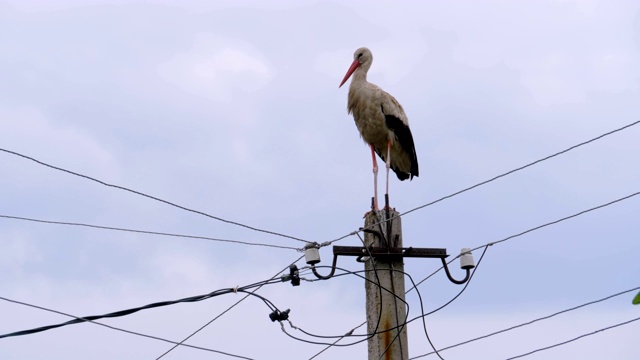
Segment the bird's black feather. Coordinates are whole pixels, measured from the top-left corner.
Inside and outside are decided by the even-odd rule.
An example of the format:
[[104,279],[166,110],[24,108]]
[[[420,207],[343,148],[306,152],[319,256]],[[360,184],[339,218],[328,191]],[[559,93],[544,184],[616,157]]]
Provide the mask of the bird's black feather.
[[[393,115],[384,114],[384,108],[381,108],[385,117],[386,126],[395,134],[402,149],[409,155],[410,163],[410,173],[403,172],[392,166],[392,168],[400,181],[405,180],[419,175],[419,171],[414,142],[410,129],[401,119]],[[377,155],[380,155],[379,151]]]

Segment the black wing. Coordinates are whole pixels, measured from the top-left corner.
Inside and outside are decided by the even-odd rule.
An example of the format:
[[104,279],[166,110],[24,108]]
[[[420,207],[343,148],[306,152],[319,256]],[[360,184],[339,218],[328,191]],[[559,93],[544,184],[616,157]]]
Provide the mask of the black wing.
[[399,118],[393,115],[384,114],[384,109],[382,108],[383,113],[385,117],[386,126],[393,131],[397,138],[402,149],[408,154],[410,161],[410,173],[403,172],[396,168],[392,167],[397,176],[401,180],[411,179],[415,176],[419,176],[419,170],[413,137],[409,127]]

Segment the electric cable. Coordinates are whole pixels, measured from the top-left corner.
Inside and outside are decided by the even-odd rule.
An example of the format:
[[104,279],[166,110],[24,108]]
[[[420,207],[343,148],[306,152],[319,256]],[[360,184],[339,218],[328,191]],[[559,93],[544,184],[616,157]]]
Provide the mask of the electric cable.
[[[368,270],[352,271],[342,268],[336,266],[336,269],[344,272],[344,274],[333,275],[335,277],[349,275],[355,275],[377,286],[382,291],[387,292],[396,297],[406,305],[407,309],[407,315],[409,312],[409,304],[403,299],[388,289],[382,286],[378,283],[359,274],[361,272],[371,272],[374,270]],[[336,344],[335,346],[343,347],[352,346],[367,340],[375,335],[396,329],[403,325],[401,325],[385,330],[379,332],[376,328],[376,332],[363,334],[350,334],[349,337],[363,337],[365,338],[348,344]],[[294,325],[289,321],[292,328],[299,331],[308,336],[317,338],[326,339],[341,338],[346,335],[320,335],[314,334],[299,327]],[[287,333],[283,327],[283,332],[290,337],[296,340],[312,344],[321,345],[332,345],[325,342],[317,342],[299,338]],[[409,274],[398,270],[395,270],[406,275],[412,280]],[[318,266],[324,268],[330,266]],[[382,316],[378,316],[379,320]],[[317,279],[312,281],[318,281]]]
[[[2,151],[23,157],[49,167],[98,182],[104,185],[121,189],[159,201],[182,209],[200,214],[221,221],[248,228],[252,230],[259,231],[300,241],[307,242],[305,240],[248,226],[219,218],[174,204],[142,193],[115,185],[108,184],[93,178],[49,165],[29,157],[4,149],[0,149]],[[560,152],[508,172],[445,197],[410,210],[402,214],[396,215],[399,217],[457,195],[505,176],[533,165],[564,153],[576,148],[582,146],[611,134],[640,123],[640,120],[636,122],[604,134],[585,142],[573,146]],[[487,247],[497,244],[539,229],[580,215],[618,202],[640,194],[640,192],[638,192],[613,201],[581,212],[559,220],[554,221],[498,241],[486,244],[473,249],[473,251],[485,246],[485,252]],[[640,319],[638,318],[630,321],[599,330],[593,333],[586,334],[572,340],[545,348],[536,350],[530,353],[520,355],[512,359],[525,356],[535,352],[561,345],[595,333],[626,324]],[[414,284],[414,288],[418,291],[417,287],[420,283]],[[92,319],[83,318],[86,322]],[[337,239],[328,243],[332,243],[341,239]],[[245,298],[252,295],[248,293]],[[270,304],[263,299],[268,306]],[[391,218],[384,221],[393,220]],[[354,234],[352,233],[344,237]]]
[[[92,320],[97,320],[103,318],[111,318],[129,315],[143,310],[167,306],[180,303],[195,302],[226,294],[241,292],[260,298],[272,311],[275,306],[266,299],[256,294],[252,293],[246,290],[259,285],[252,285],[243,287],[222,289],[211,292],[207,294],[194,296],[170,301],[162,301],[134,308],[122,310],[100,315],[95,315],[87,316],[61,323],[4,334],[0,334],[0,339],[8,337],[28,335],[61,327],[86,322]],[[261,285],[269,284],[271,280],[266,280]],[[5,300],[5,297],[0,299]]]
[[[237,305],[243,301],[251,295],[256,296],[255,292],[259,290],[263,285],[259,285],[252,292],[248,293],[225,310],[219,314],[202,326],[187,336],[177,344],[172,347],[156,358],[156,360],[160,359],[169,353],[202,330],[218,319]],[[289,265],[282,270],[278,272],[272,277],[267,281],[272,281],[281,273],[289,268]],[[291,265],[295,264],[305,256],[303,255],[291,263]]]
[[[579,212],[553,221],[548,222],[521,232],[496,241],[487,243],[476,247],[470,250],[474,251],[484,247],[496,245],[513,239],[537,230],[568,220],[593,211],[601,209],[636,196],[640,195],[640,191],[639,191],[608,202]],[[419,285],[439,272],[443,268],[442,266],[416,284]],[[461,256],[458,255],[447,262],[450,263]],[[413,290],[413,287],[406,292]]]
[[[458,294],[443,305],[425,314],[422,300],[419,289],[417,287],[414,282],[414,287],[420,299],[422,315],[418,317],[421,318],[425,335],[430,345],[439,359],[444,360],[444,359],[434,345],[431,340],[428,334],[425,319],[425,317],[437,312],[441,310],[450,304],[458,298],[466,289],[470,283],[485,255],[488,248],[488,246],[486,246],[483,251],[467,282]],[[415,318],[408,321],[407,324],[412,322]]]
[[[382,222],[387,222],[392,220],[397,217],[400,217],[435,204],[445,200],[456,196],[514,173],[568,152],[575,149],[601,139],[605,137],[624,130],[636,125],[640,124],[640,120],[638,120],[595,137],[569,147],[563,150],[539,159],[486,180],[448,195],[442,197],[414,208],[385,220]],[[326,246],[346,238],[364,230],[372,228],[378,225],[377,223],[371,225],[367,228],[356,230],[350,233],[329,241],[322,243],[321,246]]]
[[[403,272],[409,279],[412,284],[412,288],[405,292],[405,294],[409,293],[412,289],[415,289],[418,295],[420,303],[422,314],[410,320],[401,325],[403,326],[407,325],[420,317],[423,322],[423,327],[425,331],[425,334],[435,352],[438,351],[431,341],[427,331],[426,330],[426,326],[425,317],[434,313],[449,305],[464,292],[473,278],[476,271],[481,263],[488,248],[488,245],[484,250],[470,276],[469,279],[461,291],[453,298],[443,305],[436,309],[424,314],[424,307],[421,295],[417,286],[410,274]],[[346,337],[364,336],[366,335],[354,335],[353,332],[366,324],[366,320],[352,329],[344,335],[340,336],[334,343],[325,345],[328,345],[309,359],[312,360],[333,346],[349,346],[354,345],[367,339],[362,340],[354,343],[346,344],[336,344]],[[393,330],[398,328],[400,326],[395,326],[379,333]],[[340,270],[355,274],[356,272],[349,271],[339,268]],[[334,277],[343,276],[346,274],[339,274]],[[368,270],[356,271],[359,272],[364,272]],[[327,337],[328,338],[338,337],[336,336]],[[455,258],[448,262],[451,263]],[[389,291],[387,288],[385,291]]]
[[536,349],[529,352],[506,359],[507,360],[511,360],[525,357],[532,354],[542,351],[551,349],[560,346],[566,345],[570,343],[586,337],[600,333],[614,328],[629,324],[636,321],[640,320],[640,317],[637,317],[630,320],[612,325],[604,328],[601,328],[592,332],[583,334],[577,337],[558,343],[548,346],[541,348]]
[[568,220],[593,211],[601,209],[622,201],[629,199],[638,195],[640,195],[640,191],[633,193],[611,201],[579,212],[554,221],[549,222],[533,228],[527,230],[517,234],[512,235],[500,240],[483,245],[477,247],[471,250],[476,250],[482,247],[487,246],[492,246],[512,239],[543,228],[552,225]]
[[46,163],[26,155],[6,149],[0,148],[0,151],[32,161],[44,166],[79,177],[96,182],[102,185],[113,188],[125,191],[163,203],[185,211],[197,214],[222,222],[255,231],[286,238],[302,242],[309,243],[309,241],[296,237],[276,232],[255,227],[234,221],[211,215],[207,213],[182,206],[166,200],[118,185],[108,183],[93,177],[85,175]]
[[[330,278],[350,274],[356,275],[373,284],[378,288],[378,297],[382,302],[382,289],[388,292],[390,291],[382,286],[377,270],[376,263],[365,241],[360,235],[359,233],[356,233],[368,255],[371,260],[370,264],[372,268],[371,270],[366,269],[363,271],[352,272],[348,270],[336,266],[338,256],[334,255],[333,263],[332,266],[317,266],[320,267],[328,267],[332,269],[328,276],[322,276],[317,273],[315,264],[310,266],[314,274],[318,279],[310,281],[328,280]],[[368,340],[377,334],[382,317],[382,304],[377,308],[379,308],[377,320],[375,327],[372,333],[366,334],[367,338],[361,341]],[[376,281],[376,283],[357,274],[360,272],[367,272],[369,271],[373,271]],[[341,275],[334,275],[336,269],[346,272]],[[380,225],[380,232],[377,234],[382,238],[384,238],[384,232]],[[392,295],[397,296],[394,292],[391,292]],[[376,212],[376,219],[379,215]],[[386,243],[386,239],[382,239]],[[350,346],[355,344],[353,344],[344,346]],[[322,335],[317,337],[323,337]],[[285,333],[287,332],[283,329]]]
[[298,251],[300,249],[293,247],[260,243],[255,243],[235,240],[215,238],[210,237],[189,235],[142,230],[106,226],[73,222],[66,222],[46,220],[6,215],[0,214],[0,218],[33,222],[46,224],[50,224],[72,226],[84,227],[107,230],[127,232],[154,235],[194,239],[207,240],[211,241],[232,243],[245,245],[277,248],[294,250]]
[[[364,339],[367,341],[377,334],[382,318],[382,309],[383,305],[382,302],[383,294],[382,292],[383,288],[378,272],[375,259],[372,255],[368,245],[358,232],[357,235],[363,246],[366,250],[370,260],[370,262],[376,282],[372,283],[378,287],[378,299],[380,300],[378,316],[373,332]],[[379,225],[379,233],[381,240],[388,244],[389,239],[385,238],[390,235],[390,230],[385,234],[380,221],[378,221]],[[394,303],[397,311],[397,305],[395,291],[391,292],[394,297]],[[406,314],[408,317],[409,311],[409,307],[405,300],[401,299],[407,305]],[[398,331],[389,346],[393,343],[400,333],[399,331]],[[376,212],[376,220],[378,220],[380,214]],[[398,321],[396,312],[396,322]],[[386,352],[388,348],[384,350]],[[386,197],[387,201],[388,197]]]
[[[404,359],[402,341],[401,333],[404,331],[408,317],[408,308],[407,310],[406,317],[403,322],[402,327],[398,328],[394,337],[384,350],[379,356],[379,360],[381,360],[396,340],[399,342],[400,356],[401,359]],[[391,290],[395,295],[396,289],[394,278],[395,271],[393,263],[389,263],[390,267],[389,272],[390,272]],[[398,327],[400,321],[398,311],[397,299],[400,297],[394,296],[393,298],[394,302],[395,322]],[[386,224],[392,224],[390,221]]]
[[[461,342],[456,344],[441,348],[437,351],[443,352],[442,351],[458,347],[473,342],[494,336],[503,333],[517,329],[521,327],[527,326],[537,322],[549,319],[559,315],[583,308],[587,306],[596,304],[640,289],[640,286],[620,292],[595,300],[591,301],[569,308],[541,317],[522,323],[497,331]],[[428,356],[429,355],[434,354],[434,352],[423,354],[409,359],[412,360]]]
[[[576,213],[529,229],[494,242],[490,242],[486,244],[474,248],[470,251],[474,251],[484,247],[486,252],[487,247],[507,241],[545,227],[559,223],[584,214],[590,212],[601,209],[614,204],[631,198],[640,194],[640,192],[636,192],[611,201]],[[435,271],[409,289],[407,293],[414,289],[425,281],[433,276],[445,267],[441,266]],[[459,255],[448,261],[449,264],[456,259],[461,255]],[[366,324],[366,321],[354,328],[354,330]],[[332,346],[340,346],[337,344],[328,344],[328,348]],[[326,349],[325,347],[320,353],[324,352]],[[312,357],[313,358],[319,354],[319,353]],[[410,321],[416,320],[414,318]]]
[[[129,330],[102,323],[97,321],[87,320],[87,322],[97,325],[99,325],[109,329],[118,331],[138,336],[174,344],[178,344],[177,342],[163,338]],[[11,299],[0,297],[1,300],[49,312],[77,319],[84,319],[79,317],[56,310]],[[195,349],[229,356],[249,360],[256,360],[251,358],[243,356],[209,348],[186,344],[181,344],[184,346]]]

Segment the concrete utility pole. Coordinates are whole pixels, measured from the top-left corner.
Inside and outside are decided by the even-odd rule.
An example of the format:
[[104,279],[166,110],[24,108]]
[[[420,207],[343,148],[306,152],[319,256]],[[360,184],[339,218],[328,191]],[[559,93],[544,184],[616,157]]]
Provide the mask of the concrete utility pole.
[[[430,248],[402,247],[402,238],[401,219],[397,210],[386,210],[371,212],[366,216],[364,228],[359,229],[365,233],[364,247],[344,246],[333,245],[333,263],[331,272],[325,276],[318,273],[315,266],[320,260],[318,249],[320,245],[316,243],[309,243],[305,249],[306,260],[317,279],[328,280],[334,276],[338,257],[343,256],[357,257],[359,262],[365,262],[366,278],[365,286],[366,294],[367,334],[374,334],[368,341],[368,360],[409,360],[406,319],[404,269],[403,259],[407,257],[416,258],[435,258],[440,259],[448,279],[455,284],[465,284],[469,279],[475,266],[471,250],[467,248],[462,249],[460,257],[460,266],[466,273],[465,279],[458,280],[451,276],[446,260],[448,256],[445,248]],[[297,270],[293,269],[291,274],[292,278]],[[387,196],[384,203],[388,204]]]
[[[366,277],[369,281],[365,281],[366,295],[367,333],[379,332],[368,340],[368,360],[375,360],[384,359],[389,360],[409,360],[408,350],[407,329],[406,325],[389,331],[382,332],[405,323],[406,309],[404,301],[405,297],[404,266],[402,255],[397,257],[369,258],[365,263]],[[372,231],[365,231],[365,247],[394,248],[402,248],[402,239],[401,218],[397,217],[389,222],[384,222],[388,215],[390,219],[400,214],[396,210],[372,212],[365,218],[365,228]],[[378,226],[374,224],[381,222]]]

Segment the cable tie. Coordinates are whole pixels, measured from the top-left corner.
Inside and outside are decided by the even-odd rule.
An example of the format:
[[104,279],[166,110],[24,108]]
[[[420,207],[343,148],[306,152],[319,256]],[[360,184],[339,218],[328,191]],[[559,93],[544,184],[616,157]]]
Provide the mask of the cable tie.
[[319,248],[321,245],[316,242],[310,242],[306,244],[304,248],[305,250],[311,248]]

